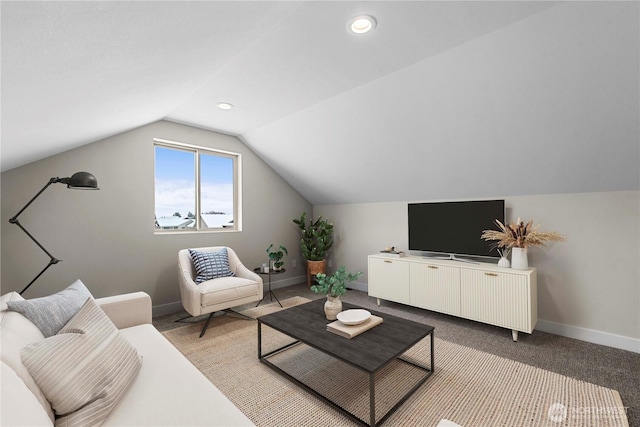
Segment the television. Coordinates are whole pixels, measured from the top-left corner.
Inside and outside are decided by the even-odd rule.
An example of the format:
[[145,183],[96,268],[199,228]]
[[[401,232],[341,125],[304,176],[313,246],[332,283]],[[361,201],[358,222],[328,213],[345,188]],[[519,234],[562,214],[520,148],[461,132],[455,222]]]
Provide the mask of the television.
[[441,257],[461,260],[456,255],[475,257],[486,257],[499,258],[499,254],[490,242],[481,239],[481,235],[484,230],[496,228],[495,220],[497,219],[504,223],[505,215],[505,205],[504,200],[484,200],[476,201],[437,202],[429,203],[408,203],[408,218],[409,250],[416,251],[437,253]]

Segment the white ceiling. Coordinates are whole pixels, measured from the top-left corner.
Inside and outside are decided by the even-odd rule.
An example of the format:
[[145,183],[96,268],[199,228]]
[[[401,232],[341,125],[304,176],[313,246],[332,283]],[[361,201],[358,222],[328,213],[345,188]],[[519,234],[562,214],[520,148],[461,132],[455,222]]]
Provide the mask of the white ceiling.
[[[640,189],[639,70],[640,31],[638,2],[528,2],[334,1],[54,2],[2,2],[2,127],[1,166],[3,171],[161,119],[165,119],[237,135],[313,204],[446,199],[552,193]],[[347,32],[347,20],[359,14],[375,15],[379,26],[371,33],[360,37]],[[215,108],[221,100],[237,106],[229,112]]]

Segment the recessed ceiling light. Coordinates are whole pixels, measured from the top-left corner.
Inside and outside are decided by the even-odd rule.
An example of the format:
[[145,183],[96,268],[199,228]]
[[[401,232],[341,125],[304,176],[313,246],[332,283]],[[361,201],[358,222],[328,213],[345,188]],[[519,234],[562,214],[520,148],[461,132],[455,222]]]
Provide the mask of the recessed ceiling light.
[[349,21],[348,25],[348,29],[355,34],[364,34],[374,29],[377,23],[374,17],[367,15],[361,15],[355,17]]
[[235,107],[234,106],[233,104],[225,102],[221,102],[217,104],[218,108],[219,108],[223,110],[230,110]]

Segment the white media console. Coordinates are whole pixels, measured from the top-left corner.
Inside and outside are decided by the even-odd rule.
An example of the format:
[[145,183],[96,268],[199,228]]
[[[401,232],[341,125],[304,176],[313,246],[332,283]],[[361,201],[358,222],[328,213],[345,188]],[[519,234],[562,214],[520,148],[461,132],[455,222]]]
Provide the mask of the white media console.
[[382,299],[456,316],[497,326],[511,329],[513,341],[517,341],[519,331],[531,334],[537,322],[537,282],[535,269],[519,270],[498,267],[497,265],[485,263],[468,263],[452,260],[443,260],[413,256],[397,258],[382,254],[368,256],[368,294],[376,298],[379,306]]

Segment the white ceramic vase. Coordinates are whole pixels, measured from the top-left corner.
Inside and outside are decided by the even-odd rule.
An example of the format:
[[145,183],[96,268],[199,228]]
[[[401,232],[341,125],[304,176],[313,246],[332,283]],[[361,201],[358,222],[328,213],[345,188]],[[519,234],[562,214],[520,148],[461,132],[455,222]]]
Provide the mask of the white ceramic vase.
[[512,250],[511,268],[519,270],[526,270],[529,268],[528,263],[527,248],[517,248],[513,247]]
[[504,268],[510,268],[511,264],[508,258],[502,256],[498,262],[498,266]]
[[337,320],[337,314],[342,311],[342,303],[339,297],[334,297],[327,295],[327,300],[324,305],[324,309],[327,320]]

